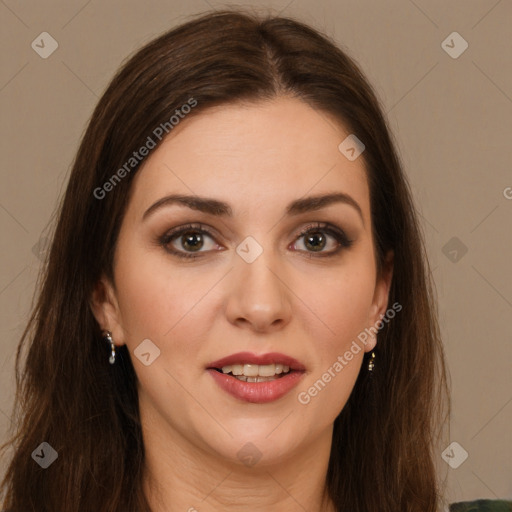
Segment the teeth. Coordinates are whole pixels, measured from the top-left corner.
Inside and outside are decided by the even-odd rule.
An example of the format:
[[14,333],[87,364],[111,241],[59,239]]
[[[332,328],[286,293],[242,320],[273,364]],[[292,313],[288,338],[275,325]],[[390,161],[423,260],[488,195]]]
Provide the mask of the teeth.
[[248,377],[257,377],[259,374],[259,365],[249,364],[244,364],[243,367],[243,375],[247,376]]
[[267,365],[259,365],[258,368],[258,375],[261,376],[265,377],[274,376],[276,373],[275,368],[275,364],[271,364]]
[[232,371],[231,369],[232,374],[236,376],[243,375],[243,365],[239,364],[236,364],[231,366]]
[[246,382],[254,383],[257,382],[265,382],[275,380],[280,377],[273,376],[271,377],[260,377],[262,376],[254,377],[249,377],[242,375],[240,376],[236,376],[237,379]]
[[[235,364],[222,367],[222,373],[231,373],[235,376],[247,377],[247,382],[256,382],[256,380],[249,380],[258,377],[273,377],[276,375],[287,373],[290,371],[290,367],[286,365],[280,364],[256,365],[256,364]],[[239,380],[245,380],[244,378]]]

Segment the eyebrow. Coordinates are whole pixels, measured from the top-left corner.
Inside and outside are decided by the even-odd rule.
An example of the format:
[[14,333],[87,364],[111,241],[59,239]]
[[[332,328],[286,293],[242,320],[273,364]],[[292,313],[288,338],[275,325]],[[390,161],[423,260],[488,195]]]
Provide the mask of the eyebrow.
[[[233,211],[229,204],[216,199],[194,195],[183,195],[175,194],[166,196],[160,199],[148,208],[143,215],[142,220],[144,220],[158,210],[164,207],[176,204],[205,213],[216,216],[233,217]],[[358,213],[364,224],[364,220],[361,207],[351,196],[345,193],[340,192],[328,194],[319,195],[302,198],[292,201],[286,208],[286,215],[293,216],[312,211],[315,211],[336,203],[342,203],[352,206]]]

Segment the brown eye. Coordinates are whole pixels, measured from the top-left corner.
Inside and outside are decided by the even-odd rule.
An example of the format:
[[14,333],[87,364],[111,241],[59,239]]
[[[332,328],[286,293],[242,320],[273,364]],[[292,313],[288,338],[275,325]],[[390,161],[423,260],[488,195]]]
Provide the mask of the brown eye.
[[186,249],[186,250],[197,251],[204,245],[204,241],[202,239],[202,234],[198,234],[197,232],[188,232],[185,234],[181,235],[180,240],[181,238],[181,243],[182,247]]
[[307,235],[305,235],[304,243],[307,248],[313,251],[321,251],[326,245],[326,237],[319,231],[311,232]]
[[[305,249],[299,249],[300,251],[308,253],[312,257],[312,253],[316,253],[320,257],[333,256],[337,254],[344,248],[349,248],[353,243],[342,230],[334,226],[327,224],[314,224],[306,227],[296,239],[293,247],[297,249],[296,245],[300,245],[298,241],[303,239],[302,243]],[[330,245],[331,250],[323,250]]]
[[[179,257],[188,258],[195,258],[201,256],[201,254],[215,249],[216,245],[214,242],[212,234],[202,226],[186,225],[172,230],[159,239],[159,243],[170,253]],[[208,248],[208,239],[212,240],[211,241]],[[201,250],[206,247],[206,250]]]

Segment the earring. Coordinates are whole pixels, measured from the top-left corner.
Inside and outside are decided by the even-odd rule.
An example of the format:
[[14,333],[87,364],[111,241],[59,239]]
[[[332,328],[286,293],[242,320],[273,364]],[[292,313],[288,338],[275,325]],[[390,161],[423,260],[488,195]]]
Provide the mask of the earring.
[[368,363],[368,372],[373,372],[375,366],[375,362],[376,356],[374,351],[372,351],[370,357],[370,359]]
[[116,355],[115,350],[115,345],[112,338],[112,333],[109,331],[103,331],[103,336],[105,341],[110,344],[111,354],[109,358],[109,362],[112,366],[115,362]]

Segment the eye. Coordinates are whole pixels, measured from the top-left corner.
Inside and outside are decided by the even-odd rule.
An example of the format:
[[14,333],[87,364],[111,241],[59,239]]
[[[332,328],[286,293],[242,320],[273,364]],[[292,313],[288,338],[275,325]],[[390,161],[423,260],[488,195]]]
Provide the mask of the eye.
[[204,240],[208,238],[213,242],[213,236],[208,229],[204,228],[201,224],[197,225],[189,224],[172,230],[164,235],[159,241],[164,248],[172,254],[182,258],[196,258],[203,252],[207,252],[215,249],[216,243],[207,244]]
[[[295,250],[298,245],[303,245],[309,254],[311,258],[315,252],[317,257],[325,257],[337,255],[341,250],[352,246],[354,240],[349,240],[344,231],[334,226],[324,223],[317,223],[308,226],[301,231],[294,244]],[[335,245],[333,250],[323,251],[329,244],[329,237],[334,240],[334,244],[331,239],[331,246]],[[300,244],[296,242],[303,239]]]

